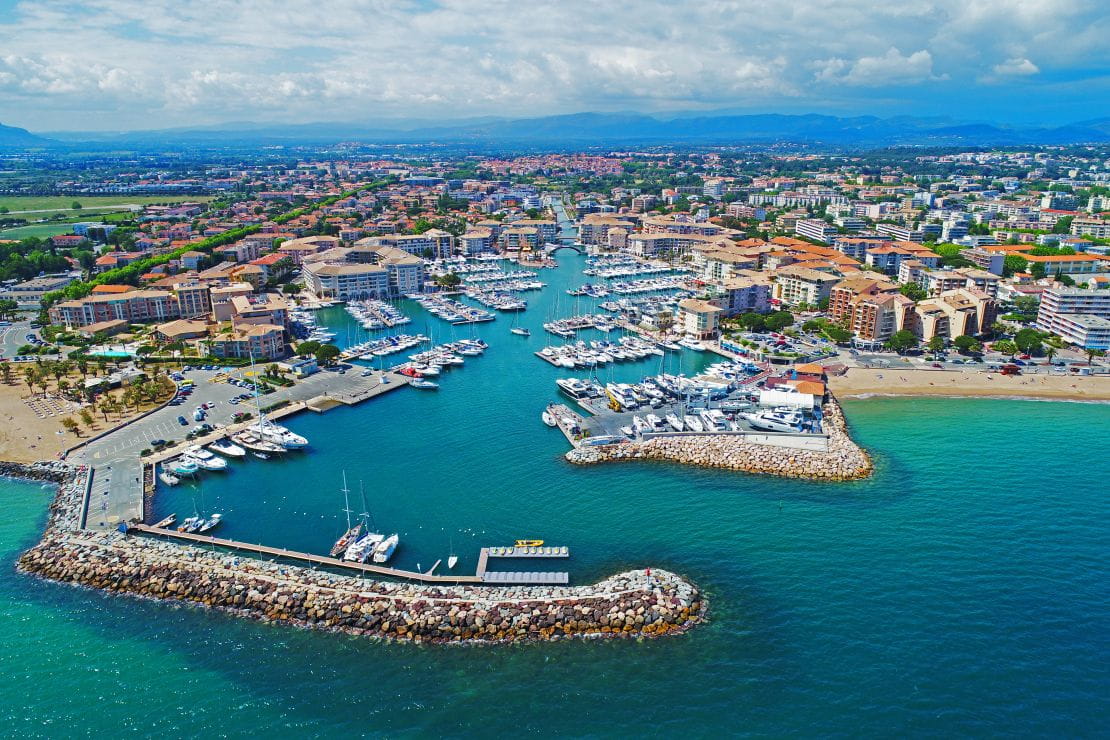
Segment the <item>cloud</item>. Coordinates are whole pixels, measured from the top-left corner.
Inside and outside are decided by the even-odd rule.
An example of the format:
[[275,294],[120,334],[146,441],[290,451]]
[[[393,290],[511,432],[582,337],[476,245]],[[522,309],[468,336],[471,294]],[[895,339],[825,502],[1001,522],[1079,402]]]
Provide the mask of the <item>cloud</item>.
[[1084,0],[920,0],[908,6],[878,6],[871,0],[788,0],[769,12],[756,0],[714,0],[693,4],[661,0],[638,0],[635,7],[592,0],[563,0],[537,9],[517,0],[330,0],[324,7],[316,0],[23,0],[0,18],[0,120],[40,128],[112,128],[166,126],[236,120],[303,121],[482,115],[530,115],[587,110],[671,110],[734,107],[773,110],[782,105],[832,104],[845,111],[866,112],[882,89],[884,104],[918,110],[932,93],[940,104],[948,91],[981,85],[999,93],[1039,72],[1110,67],[1110,16]]
[[1034,75],[1040,72],[1039,68],[1033,62],[1026,58],[1011,58],[1002,63],[994,65],[992,69],[994,74],[1003,77],[1026,76]]
[[946,79],[933,74],[933,58],[928,50],[920,50],[904,56],[898,49],[892,47],[881,56],[864,56],[852,61],[839,58],[833,58],[817,62],[812,65],[816,69],[815,80],[837,84],[868,86],[880,86],[896,84],[910,84],[924,81]]

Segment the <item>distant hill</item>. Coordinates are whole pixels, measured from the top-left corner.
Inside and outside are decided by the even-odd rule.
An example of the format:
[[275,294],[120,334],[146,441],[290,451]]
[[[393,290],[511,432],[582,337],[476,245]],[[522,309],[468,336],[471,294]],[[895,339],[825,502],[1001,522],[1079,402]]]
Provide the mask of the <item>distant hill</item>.
[[[627,144],[679,144],[702,145],[752,144],[779,142],[861,148],[900,145],[1035,145],[1110,142],[1110,119],[1097,119],[1056,127],[1019,127],[979,122],[962,122],[945,118],[901,116],[885,119],[872,116],[843,117],[815,114],[794,115],[776,114],[739,115],[720,113],[673,113],[665,117],[635,113],[584,113],[527,118],[478,118],[437,122],[424,119],[397,120],[379,119],[358,123],[273,124],[241,122],[160,130],[115,133],[93,132],[51,132],[51,139],[70,145],[145,147],[199,146],[204,147],[286,144],[318,145],[349,141],[368,143],[436,143],[478,147],[523,146],[551,147],[616,146]],[[8,129],[33,138],[22,145],[40,145],[47,141],[19,129]]]
[[22,148],[37,147],[47,145],[51,143],[48,139],[33,134],[22,128],[7,126],[0,124],[0,148]]

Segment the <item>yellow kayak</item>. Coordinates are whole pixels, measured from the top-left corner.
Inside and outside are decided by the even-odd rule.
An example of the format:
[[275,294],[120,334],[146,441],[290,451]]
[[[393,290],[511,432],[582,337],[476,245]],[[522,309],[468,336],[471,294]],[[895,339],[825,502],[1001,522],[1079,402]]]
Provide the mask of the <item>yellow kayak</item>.
[[515,541],[515,547],[538,547],[543,546],[545,540],[531,539],[519,539]]

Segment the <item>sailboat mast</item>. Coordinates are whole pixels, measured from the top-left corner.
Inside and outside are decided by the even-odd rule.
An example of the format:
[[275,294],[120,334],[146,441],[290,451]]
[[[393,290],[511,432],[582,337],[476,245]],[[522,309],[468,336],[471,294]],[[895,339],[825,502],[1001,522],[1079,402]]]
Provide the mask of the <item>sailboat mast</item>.
[[344,510],[347,516],[347,531],[349,532],[351,528],[351,511],[349,507],[349,491],[344,470],[342,475],[343,481],[343,486],[342,490],[344,494],[345,504]]

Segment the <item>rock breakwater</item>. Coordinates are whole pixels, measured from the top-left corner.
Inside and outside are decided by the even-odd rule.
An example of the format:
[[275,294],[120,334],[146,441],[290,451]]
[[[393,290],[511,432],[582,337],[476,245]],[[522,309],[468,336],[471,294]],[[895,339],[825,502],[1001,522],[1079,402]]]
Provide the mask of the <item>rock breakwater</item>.
[[693,465],[788,477],[841,481],[865,478],[871,474],[873,467],[869,455],[850,438],[842,411],[834,399],[823,406],[823,428],[827,437],[826,450],[803,449],[751,442],[741,435],[691,435],[659,437],[646,440],[606,446],[575,448],[565,455],[571,463],[584,464],[623,460],[661,460]]
[[19,558],[19,569],[52,580],[135,596],[177,601],[216,609],[259,620],[384,639],[434,643],[539,641],[578,638],[640,638],[682,633],[705,619],[706,601],[694,585],[672,572],[645,569],[617,574],[592,585],[551,587],[417,584],[374,580],[240,557],[140,535],[80,529],[76,523],[87,483],[87,470],[61,468],[62,479],[43,540]]

